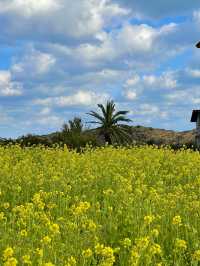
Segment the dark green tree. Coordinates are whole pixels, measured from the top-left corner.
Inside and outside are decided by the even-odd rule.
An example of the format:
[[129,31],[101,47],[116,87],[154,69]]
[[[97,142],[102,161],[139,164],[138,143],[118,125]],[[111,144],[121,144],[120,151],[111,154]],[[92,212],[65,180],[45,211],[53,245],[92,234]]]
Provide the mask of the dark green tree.
[[106,105],[98,104],[98,108],[100,109],[101,113],[95,112],[96,111],[91,111],[87,114],[91,116],[97,120],[93,121],[88,122],[94,124],[99,124],[99,127],[97,127],[97,131],[98,131],[100,135],[103,135],[104,139],[108,144],[121,143],[126,143],[130,142],[131,139],[129,127],[127,124],[123,124],[133,121],[126,117],[129,111],[116,111],[115,105],[114,101],[110,100],[112,101],[107,101]]
[[62,130],[64,133],[68,133],[70,132],[76,134],[81,134],[83,130],[83,126],[84,128],[81,118],[77,117],[76,116],[73,120],[69,120],[67,125],[67,123],[66,123],[63,125]]
[[95,136],[86,130],[85,129],[82,121],[81,118],[77,117],[75,117],[71,120],[70,120],[62,126],[62,131],[60,135],[61,139],[61,141],[67,145],[69,147],[78,150],[76,151],[80,151],[82,147],[83,148],[88,144],[94,145],[95,146],[97,145],[96,138]]

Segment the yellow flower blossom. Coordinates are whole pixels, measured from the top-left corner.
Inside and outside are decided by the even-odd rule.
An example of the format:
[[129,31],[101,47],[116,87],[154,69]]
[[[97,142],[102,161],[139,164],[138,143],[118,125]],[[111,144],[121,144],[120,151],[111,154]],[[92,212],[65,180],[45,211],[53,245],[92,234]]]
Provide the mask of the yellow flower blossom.
[[9,202],[5,202],[3,205],[4,209],[8,209],[10,207],[10,203]]
[[76,266],[77,264],[76,259],[72,256],[70,257],[69,257],[65,266]]
[[7,247],[3,252],[3,259],[6,260],[11,257],[13,256],[14,252],[13,248],[11,247]]
[[129,248],[130,247],[132,243],[131,239],[127,238],[126,238],[122,241],[122,245],[126,248]]
[[36,253],[39,257],[43,257],[43,249],[39,248],[36,248]]
[[89,248],[87,249],[82,252],[82,255],[84,258],[88,258],[92,256],[92,254],[93,254],[91,249]]
[[32,264],[31,260],[30,255],[24,255],[22,258],[23,263],[27,265],[31,265]]
[[186,250],[187,248],[187,244],[185,240],[179,239],[177,238],[175,242],[175,248],[177,249]]
[[153,215],[147,215],[149,216],[145,216],[144,219],[144,223],[148,225],[150,225],[153,221],[155,218]]
[[96,254],[101,254],[102,250],[104,249],[104,245],[103,244],[99,244],[99,243],[95,246],[95,250]]
[[180,216],[178,215],[174,217],[173,216],[172,224],[175,225],[181,226],[182,224],[182,220]]
[[108,189],[103,191],[103,195],[104,194],[107,196],[111,195],[115,192],[110,188]]
[[153,229],[151,232],[152,236],[154,237],[158,237],[159,233],[159,230],[157,229]]
[[47,236],[43,237],[43,239],[41,241],[42,243],[47,244],[51,243],[51,238],[48,236]]
[[140,257],[138,250],[136,246],[134,246],[131,251],[130,256],[130,265],[137,265],[137,263]]
[[5,215],[4,212],[0,212],[0,221],[1,221],[5,219]]
[[28,234],[26,230],[24,229],[20,231],[20,235],[24,237],[26,237]]
[[192,256],[193,258],[193,260],[198,261],[200,261],[200,250],[196,250]]
[[6,261],[5,261],[3,265],[6,266],[16,266],[18,263],[17,259],[13,257],[8,258]]
[[105,257],[113,257],[113,253],[114,253],[113,249],[110,247],[104,247],[101,252],[102,256]]
[[50,225],[50,230],[53,232],[51,233],[58,234],[60,233],[60,228],[58,224],[55,223]]
[[150,248],[150,252],[154,255],[160,255],[162,252],[161,248],[159,244],[153,244]]
[[143,238],[136,239],[136,244],[139,249],[146,249],[148,247],[149,243],[149,237],[141,237]]
[[75,215],[80,215],[86,212],[91,206],[89,202],[80,202],[77,207],[75,207],[74,211],[73,211]]

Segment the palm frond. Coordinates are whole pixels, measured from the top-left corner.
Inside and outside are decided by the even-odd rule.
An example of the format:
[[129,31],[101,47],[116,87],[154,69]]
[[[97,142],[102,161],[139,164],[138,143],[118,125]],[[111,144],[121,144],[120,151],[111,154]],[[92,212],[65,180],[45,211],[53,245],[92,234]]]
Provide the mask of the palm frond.
[[103,124],[101,122],[95,121],[90,121],[86,122],[86,124]]
[[108,124],[110,124],[112,120],[113,115],[115,110],[115,105],[113,101],[108,101],[106,105],[106,120]]
[[124,115],[126,115],[130,112],[128,111],[119,111],[115,113],[113,117],[113,119],[114,119],[119,116]]
[[103,105],[101,104],[96,105],[100,108],[103,114],[104,118],[106,117],[106,111]]
[[87,113],[89,115],[96,118],[96,119],[102,121],[100,122],[104,123],[104,117],[103,117],[96,112],[94,111],[89,111],[91,112]]
[[121,115],[122,116],[119,116],[114,119],[113,118],[113,123],[116,124],[119,122],[132,122],[132,120],[127,118],[126,117]]
[[119,125],[114,128],[116,133],[120,136],[118,137],[121,138],[121,142],[131,143],[130,142],[132,141],[132,137],[130,132],[128,131],[131,129],[126,126],[122,125],[123,126]]

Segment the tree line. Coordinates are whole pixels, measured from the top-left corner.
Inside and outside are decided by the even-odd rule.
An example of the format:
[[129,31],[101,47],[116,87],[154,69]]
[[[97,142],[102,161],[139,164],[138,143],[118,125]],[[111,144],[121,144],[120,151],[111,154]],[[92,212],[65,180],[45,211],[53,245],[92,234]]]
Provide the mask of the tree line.
[[127,117],[128,111],[116,111],[116,105],[112,99],[105,104],[106,105],[100,104],[97,105],[99,112],[93,111],[93,110],[86,114],[94,120],[87,122],[87,125],[96,125],[98,126],[93,128],[85,127],[81,118],[79,117],[75,117],[71,120],[70,120],[62,126],[61,131],[57,132],[44,136],[39,136],[28,134],[19,138],[15,140],[9,139],[4,140],[0,141],[4,144],[9,144],[17,143],[22,146],[43,145],[47,146],[60,145],[66,145],[70,148],[79,150],[87,145],[98,146],[106,144],[110,145],[129,144],[131,143],[132,139],[131,140],[130,127],[126,124],[132,121]]
[[[116,146],[123,145],[142,145],[144,144],[160,146],[166,145],[176,150],[182,148],[183,146],[188,148],[197,149],[194,142],[190,140],[185,143],[181,143],[178,139],[176,142],[170,140],[167,144],[160,138],[156,138],[152,136],[152,138],[147,138],[147,131],[153,128],[148,128],[144,129],[140,126],[134,127],[134,133],[133,131],[133,127],[127,124],[133,121],[127,117],[129,111],[120,110],[116,111],[116,104],[112,101],[107,101],[105,105],[101,104],[97,105],[99,111],[97,112],[92,110],[86,114],[93,119],[86,123],[86,127],[80,117],[75,117],[62,125],[61,130],[47,135],[40,136],[29,134],[20,137],[16,139],[0,139],[0,145],[9,145],[18,144],[22,147],[25,147],[41,145],[50,147],[67,145],[68,148],[79,151],[83,150],[87,146],[96,147],[106,145],[112,145]],[[91,125],[95,125],[95,127],[90,127]]]

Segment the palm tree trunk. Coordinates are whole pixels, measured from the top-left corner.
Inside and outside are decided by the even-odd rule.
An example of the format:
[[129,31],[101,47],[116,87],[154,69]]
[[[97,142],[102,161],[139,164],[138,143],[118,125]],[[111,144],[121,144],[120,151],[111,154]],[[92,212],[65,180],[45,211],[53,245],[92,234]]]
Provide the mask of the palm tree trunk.
[[104,135],[105,141],[106,142],[109,144],[107,145],[111,145],[112,143],[112,141],[109,133],[105,133]]

